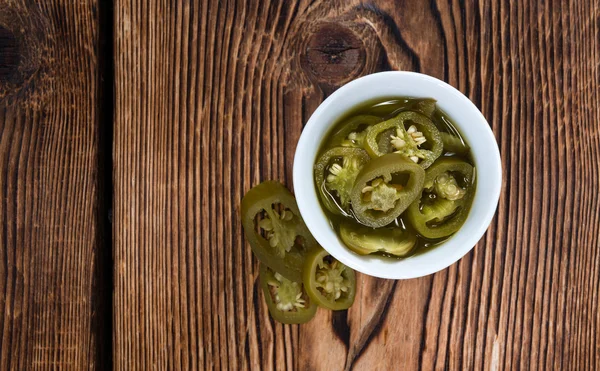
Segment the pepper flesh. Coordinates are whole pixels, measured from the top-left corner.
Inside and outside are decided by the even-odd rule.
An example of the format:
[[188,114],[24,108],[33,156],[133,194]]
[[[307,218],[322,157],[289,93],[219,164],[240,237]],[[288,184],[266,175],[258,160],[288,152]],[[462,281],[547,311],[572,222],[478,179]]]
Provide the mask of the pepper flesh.
[[[316,242],[308,230],[301,217],[294,197],[281,183],[273,181],[266,181],[254,187],[248,191],[242,200],[241,206],[242,222],[246,237],[254,253],[261,262],[270,268],[280,273],[285,277],[294,281],[300,281],[302,277],[302,268],[306,253],[309,249],[316,245]],[[259,232],[255,226],[255,219],[264,212],[265,218],[258,222]],[[277,210],[272,206],[278,204],[284,206],[282,211]]]
[[461,138],[455,135],[448,133],[444,132],[440,132],[441,137],[444,149],[446,151],[458,154],[464,154],[468,153],[470,149],[468,145],[461,140]]
[[[458,230],[467,218],[474,193],[474,169],[470,164],[456,158],[444,158],[437,161],[429,168],[425,176],[424,189],[417,199],[410,205],[406,213],[407,218],[418,233],[427,238],[435,239],[449,236]],[[462,185],[459,184],[458,179]]]
[[429,118],[431,118],[433,114],[436,109],[436,100],[434,99],[423,99],[416,103],[414,108],[415,110],[420,112]]
[[[425,171],[418,165],[398,154],[391,153],[372,160],[364,166],[355,181],[351,196],[351,202],[356,218],[364,225],[375,228],[382,227],[392,222],[415,200],[423,186]],[[407,178],[405,184],[392,183],[393,176],[400,176]],[[385,188],[379,188],[379,184],[373,186],[377,179],[382,179],[386,186]]]
[[[371,159],[363,149],[355,148],[336,147],[325,152],[319,159],[315,165],[315,178],[319,194],[323,203],[328,210],[334,213],[342,215],[348,212],[349,208],[350,195],[356,177],[361,169]],[[336,195],[337,200],[332,196]]]
[[416,244],[417,238],[415,234],[399,228],[374,229],[343,222],[340,226],[340,235],[343,242],[348,248],[360,255],[366,255],[378,252],[386,253],[400,257],[407,256],[412,250]]
[[331,141],[332,145],[339,145],[345,147],[353,147],[362,148],[364,140],[365,139],[367,130],[373,125],[382,121],[382,119],[376,116],[366,115],[359,115],[350,118],[343,124],[339,130],[332,135],[332,139]]
[[274,319],[285,324],[298,324],[305,323],[314,317],[317,307],[315,303],[309,298],[302,283],[293,281],[287,279],[277,272],[262,264],[259,269],[260,275],[260,282],[269,312]]
[[[365,141],[365,148],[371,157],[375,158],[391,152],[398,153],[418,164],[425,169],[427,168],[441,155],[443,147],[439,130],[435,126],[431,120],[422,114],[412,111],[406,111],[399,114],[393,118],[373,126],[370,129],[367,133]],[[423,147],[426,142],[429,149]]]
[[320,306],[332,310],[342,310],[347,309],[353,304],[356,290],[355,272],[332,257],[324,249],[320,248],[311,251],[307,256],[304,267],[304,283],[307,293],[312,300]]
[[430,118],[432,117],[436,109],[436,100],[429,98],[402,98],[398,99],[394,99],[377,105],[369,109],[369,113],[383,117],[388,117],[391,115],[395,115],[401,112],[408,111],[416,111],[421,113]]

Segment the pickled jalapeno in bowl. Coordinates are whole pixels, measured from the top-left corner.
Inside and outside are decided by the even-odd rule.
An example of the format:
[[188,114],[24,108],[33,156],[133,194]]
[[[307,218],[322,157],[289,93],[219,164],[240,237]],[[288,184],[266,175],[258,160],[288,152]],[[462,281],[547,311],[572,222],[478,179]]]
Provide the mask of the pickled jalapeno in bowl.
[[468,216],[476,186],[475,169],[470,147],[453,122],[432,98],[395,97],[376,100],[356,107],[335,124],[322,141],[314,165],[314,185],[324,212],[344,245],[356,254],[395,258],[404,258],[433,248],[447,239],[460,229]]
[[376,277],[391,279],[408,279],[432,274],[448,267],[468,253],[485,233],[495,214],[502,185],[502,166],[496,137],[482,113],[464,94],[445,82],[429,75],[405,71],[386,71],[363,76],[338,88],[319,105],[304,126],[296,148],[293,166],[293,183],[298,209],[310,233],[323,249],[345,267]]

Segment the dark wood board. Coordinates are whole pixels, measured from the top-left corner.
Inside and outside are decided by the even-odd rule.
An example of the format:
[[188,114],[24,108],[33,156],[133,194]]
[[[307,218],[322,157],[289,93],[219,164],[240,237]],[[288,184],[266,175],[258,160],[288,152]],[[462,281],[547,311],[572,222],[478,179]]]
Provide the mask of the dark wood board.
[[[599,121],[599,3],[592,1],[371,1],[367,3],[334,1],[219,1],[189,2],[117,0],[115,8],[115,222],[114,226],[115,286],[114,360],[116,368],[223,369],[389,370],[394,369],[600,369],[599,300],[600,280],[599,215],[600,154]],[[474,250],[452,267],[428,277],[405,281],[386,281],[360,275],[358,299],[350,311],[333,314],[322,309],[310,324],[287,327],[270,320],[257,285],[257,263],[244,239],[240,221],[240,201],[245,191],[265,179],[277,179],[292,187],[293,153],[304,123],[322,100],[339,86],[355,77],[383,70],[408,70],[426,73],[451,83],[473,100],[487,118],[501,147],[504,181],[496,218]]]
[[[0,0],[0,369],[108,369],[112,361],[114,369],[296,369],[300,370],[525,369],[600,369],[600,34],[600,4],[596,1],[439,1],[172,1],[164,0],[66,1]],[[504,181],[497,213],[487,233],[469,255],[447,269],[425,278],[390,282],[359,275],[357,301],[349,311],[333,313],[322,310],[306,325],[284,326],[270,319],[257,284],[258,264],[242,234],[239,210],[242,194],[264,179],[278,179],[291,187],[294,150],[304,124],[322,100],[346,82],[363,75],[388,69],[424,72],[449,82],[473,100],[488,120],[501,148]],[[112,204],[112,240],[108,215]]]
[[106,122],[101,110],[99,11],[97,1],[60,1],[0,0],[0,370],[55,369],[105,369],[110,367],[110,307],[111,295],[110,230],[107,216],[110,203],[110,167],[100,158],[111,155],[100,150],[107,137],[101,135],[101,121],[110,127],[110,116]]

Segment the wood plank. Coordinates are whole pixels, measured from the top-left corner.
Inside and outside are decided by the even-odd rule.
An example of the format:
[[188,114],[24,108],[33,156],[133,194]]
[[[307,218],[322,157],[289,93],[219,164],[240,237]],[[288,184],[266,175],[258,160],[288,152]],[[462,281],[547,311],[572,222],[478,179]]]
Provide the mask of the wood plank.
[[[596,191],[600,183],[598,3],[593,1],[445,1],[419,2],[378,0],[369,2],[247,1],[206,1],[188,2],[117,0],[115,4],[114,257],[115,261],[114,357],[116,369],[357,369],[596,369],[600,367],[600,250],[599,195]],[[497,216],[486,234],[471,253],[445,271],[420,279],[392,282],[359,275],[359,297],[350,311],[333,314],[323,310],[306,326],[284,326],[270,320],[257,285],[257,264],[243,238],[239,214],[240,199],[250,187],[265,179],[279,179],[291,187],[294,149],[304,123],[320,102],[340,85],[360,75],[391,69],[419,71],[444,79],[469,96],[488,119],[501,148],[505,179]]]
[[100,164],[100,124],[99,15],[97,1],[43,1],[1,0],[0,8],[0,370],[47,369],[85,369],[106,368],[110,366],[110,321],[101,323],[102,318],[110,318],[110,262],[110,239],[107,214],[110,197],[110,188],[104,203],[98,185],[110,178],[110,168]]

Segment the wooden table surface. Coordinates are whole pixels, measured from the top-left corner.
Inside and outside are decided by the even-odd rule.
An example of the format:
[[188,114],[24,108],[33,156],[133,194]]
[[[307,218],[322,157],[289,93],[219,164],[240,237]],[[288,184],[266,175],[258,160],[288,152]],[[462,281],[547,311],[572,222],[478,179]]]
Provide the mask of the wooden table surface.
[[[532,369],[599,370],[600,364],[600,5],[598,0],[296,1],[0,0],[0,369],[100,369],[299,370]],[[241,196],[262,180],[277,179],[292,187],[293,154],[304,123],[322,100],[341,85],[362,75],[385,70],[419,71],[447,81],[472,99],[488,120],[500,146],[504,180],[497,214],[485,236],[469,254],[446,270],[424,278],[393,282],[359,275],[357,300],[351,310],[333,313],[322,309],[308,325],[281,325],[270,319],[257,284],[257,263],[243,237],[239,214]]]

